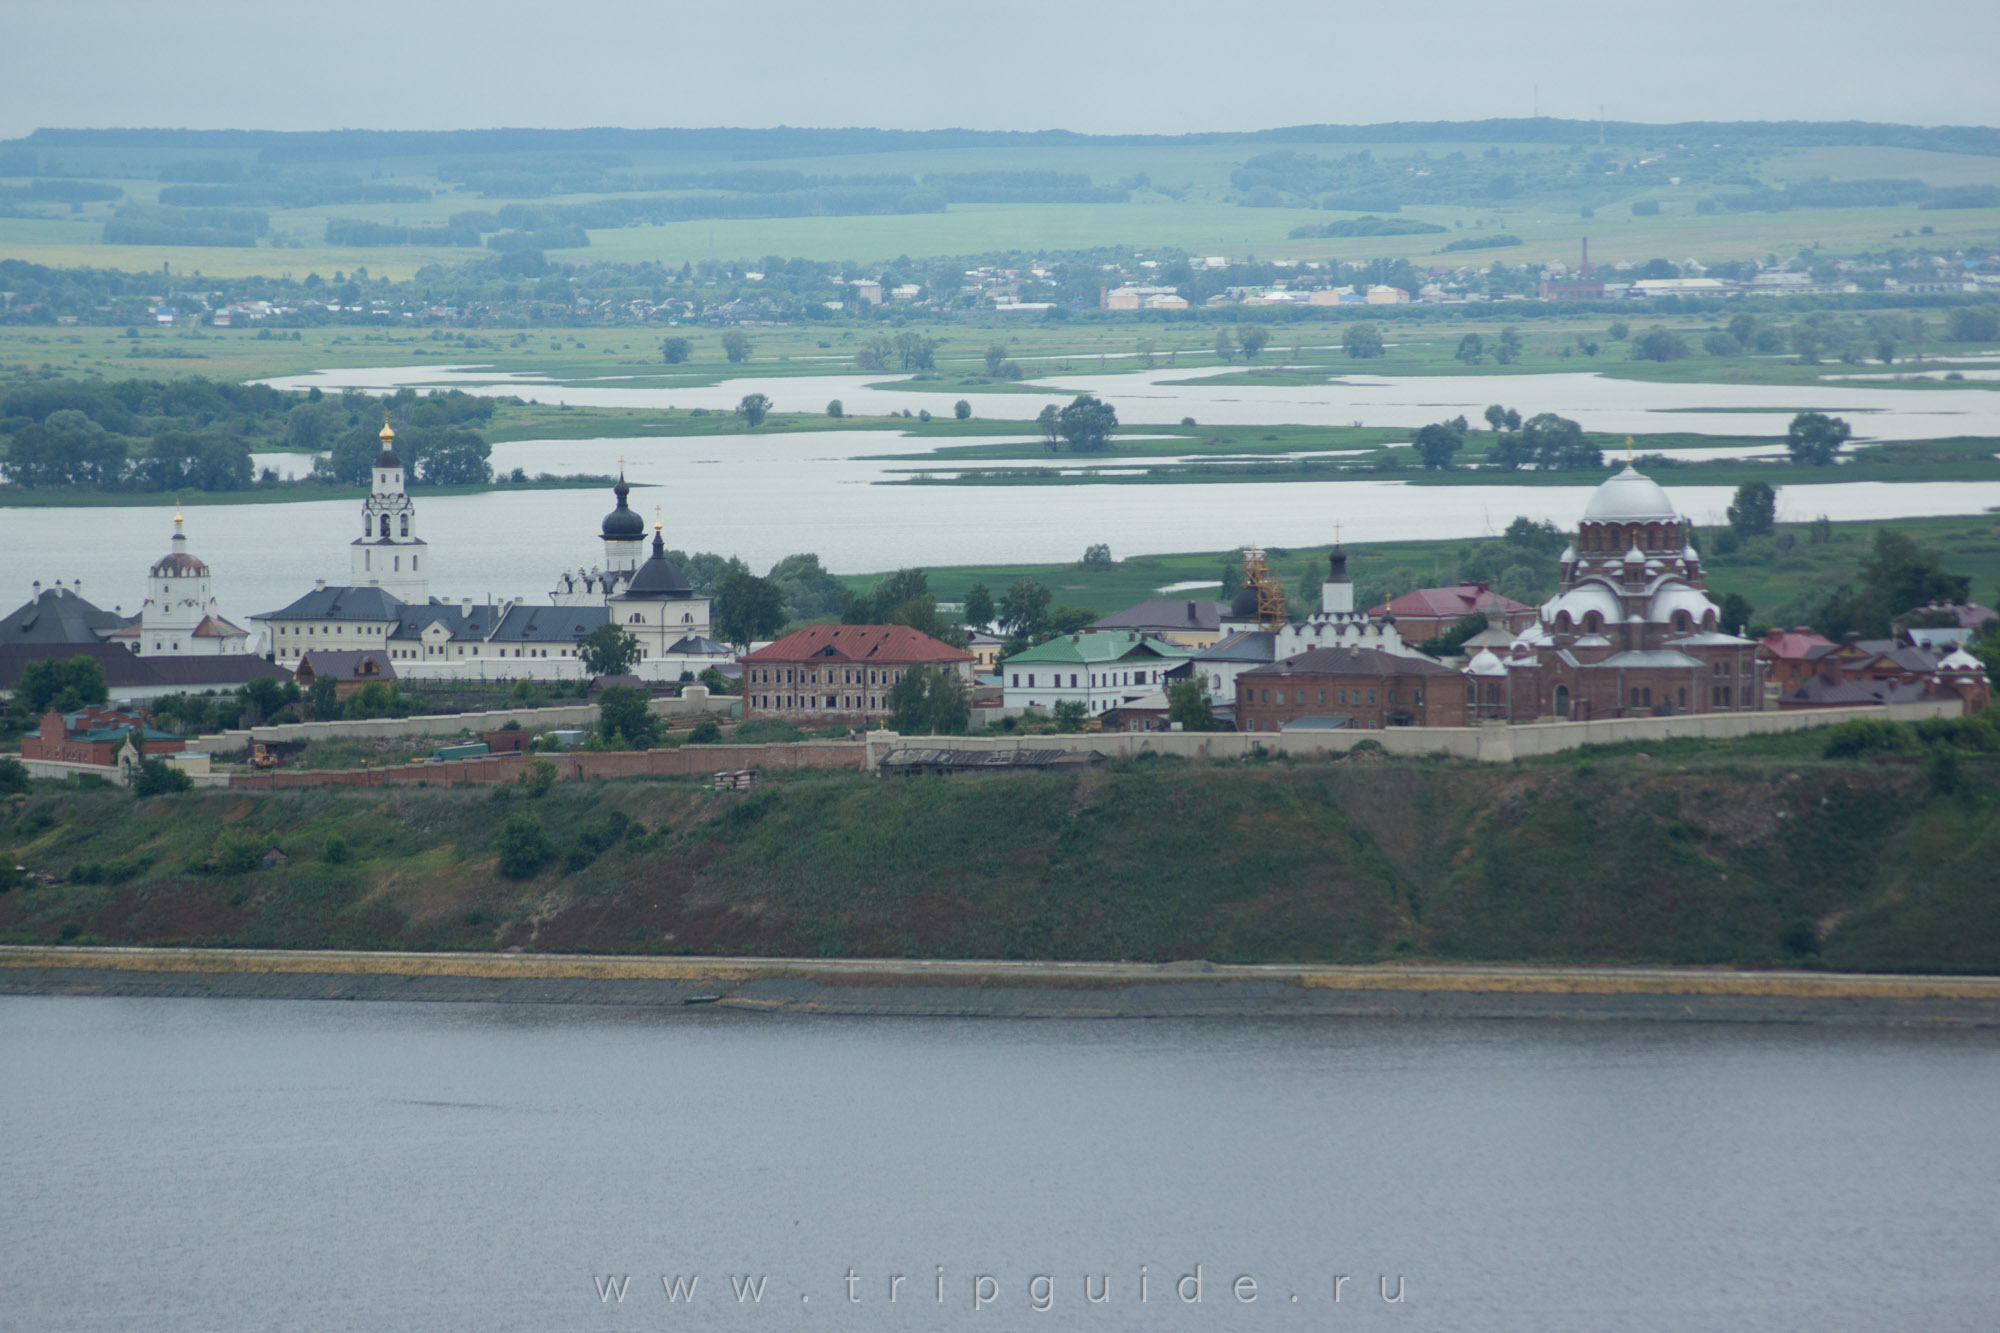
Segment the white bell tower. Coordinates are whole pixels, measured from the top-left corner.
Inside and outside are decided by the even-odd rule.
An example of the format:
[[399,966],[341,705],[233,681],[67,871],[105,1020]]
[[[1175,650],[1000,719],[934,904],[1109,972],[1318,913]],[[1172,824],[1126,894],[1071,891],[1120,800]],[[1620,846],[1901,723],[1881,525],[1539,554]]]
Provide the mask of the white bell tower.
[[372,469],[371,492],[363,507],[364,533],[351,544],[351,583],[355,586],[377,586],[405,603],[423,604],[429,600],[429,556],[425,542],[417,536],[414,507],[405,487],[404,470],[393,449],[394,433],[386,418],[379,437],[382,447]]

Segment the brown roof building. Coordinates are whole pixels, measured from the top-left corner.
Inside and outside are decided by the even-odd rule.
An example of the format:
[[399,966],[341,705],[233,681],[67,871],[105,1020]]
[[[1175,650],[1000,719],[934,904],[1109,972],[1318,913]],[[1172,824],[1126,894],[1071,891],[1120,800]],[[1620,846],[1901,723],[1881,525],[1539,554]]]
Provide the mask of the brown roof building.
[[976,658],[971,654],[906,626],[812,625],[742,657],[744,714],[866,722],[886,716],[886,694],[913,666],[927,664],[952,670],[970,687]]
[[1368,616],[1379,623],[1392,615],[1404,642],[1415,644],[1445,633],[1464,618],[1477,612],[1487,616],[1489,625],[1517,633],[1535,622],[1535,608],[1493,592],[1487,582],[1479,581],[1444,587],[1419,589],[1369,609]]
[[1321,728],[1379,729],[1394,726],[1466,726],[1466,695],[1460,672],[1425,658],[1393,654],[1374,649],[1336,647],[1320,649],[1240,673],[1236,678],[1235,716],[1238,731],[1276,732],[1293,723]]

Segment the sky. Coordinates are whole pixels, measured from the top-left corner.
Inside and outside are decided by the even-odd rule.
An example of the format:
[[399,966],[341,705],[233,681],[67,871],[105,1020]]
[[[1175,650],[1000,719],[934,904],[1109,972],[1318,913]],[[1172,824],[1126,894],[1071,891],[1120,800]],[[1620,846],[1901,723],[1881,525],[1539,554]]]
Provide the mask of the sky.
[[1683,0],[1671,5],[1561,0],[1260,0],[1255,4],[1023,0],[984,5],[853,0],[710,0],[334,0],[4,0],[7,78],[0,82],[0,139],[41,127],[378,128],[761,126],[1024,129],[1151,133],[1536,115],[1625,120],[1858,119],[1919,124],[2000,124],[1993,80],[2000,0],[1932,0],[1913,11],[1850,0]]

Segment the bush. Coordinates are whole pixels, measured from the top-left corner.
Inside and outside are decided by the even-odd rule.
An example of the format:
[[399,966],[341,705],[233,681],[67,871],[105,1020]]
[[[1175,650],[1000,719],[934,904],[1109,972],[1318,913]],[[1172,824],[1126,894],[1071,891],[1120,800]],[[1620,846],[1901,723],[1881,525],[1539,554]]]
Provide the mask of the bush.
[[687,737],[687,744],[719,744],[723,739],[721,729],[713,719],[703,719],[690,730]]
[[524,812],[510,815],[502,824],[495,838],[499,872],[508,878],[519,879],[532,878],[554,855],[554,849],[542,822],[537,816]]
[[265,844],[246,833],[230,832],[222,835],[213,846],[207,867],[217,874],[240,874],[256,870]]
[[13,757],[0,757],[0,793],[26,792],[29,780],[28,771],[23,763]]
[[322,842],[322,859],[328,864],[338,865],[347,863],[351,858],[350,846],[344,838],[336,834],[330,834]]
[[1899,724],[1879,719],[1854,719],[1827,729],[1822,754],[1829,758],[1853,757],[1872,751],[1893,751],[1905,749],[1910,742],[1910,732]]
[[539,798],[547,794],[553,786],[557,776],[556,766],[549,760],[536,760],[519,775],[517,780],[524,794],[531,798]]
[[146,797],[190,790],[193,786],[192,777],[179,767],[161,759],[143,758],[130,782],[130,790],[135,797]]

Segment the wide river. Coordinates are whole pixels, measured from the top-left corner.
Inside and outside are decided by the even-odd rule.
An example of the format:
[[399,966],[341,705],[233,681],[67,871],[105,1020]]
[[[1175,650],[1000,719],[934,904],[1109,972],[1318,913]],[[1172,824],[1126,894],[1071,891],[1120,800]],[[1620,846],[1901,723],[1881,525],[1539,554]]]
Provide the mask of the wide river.
[[0,1328],[12,1330],[271,1330],[1396,1328],[1418,1330],[1990,1330],[1999,1304],[2000,1034],[1972,1031],[1503,1022],[1238,1020],[1058,1021],[855,1019],[507,1006],[15,998],[0,1000]]
[[[659,513],[669,546],[737,555],[761,572],[785,555],[811,550],[838,573],[939,565],[1073,561],[1100,541],[1116,555],[1328,543],[1336,529],[1353,542],[1494,535],[1518,514],[1573,527],[1590,487],[1411,486],[1395,481],[1026,486],[898,486],[932,446],[889,430],[521,443],[494,447],[497,470],[610,473],[625,459],[640,510]],[[1648,384],[1579,373],[1516,377],[1352,378],[1333,384],[1281,387],[1204,386],[1199,371],[1050,379],[1060,392],[1101,390],[1128,421],[1251,425],[1272,422],[1409,426],[1464,412],[1476,421],[1489,400],[1572,415],[1590,429],[1780,435],[1788,407],[1849,411],[1860,437],[2000,436],[2000,393],[1969,389]],[[602,560],[596,528],[612,499],[601,490],[500,491],[469,497],[418,497],[419,533],[429,542],[434,596],[545,600],[559,572]],[[345,582],[361,504],[355,500],[188,508],[190,547],[211,565],[223,613],[238,620],[287,605],[319,579]],[[144,597],[144,573],[171,536],[171,499],[152,509],[0,509],[0,612],[26,599],[34,582],[82,580],[86,598],[131,612]],[[820,407],[832,396],[863,412],[949,404],[937,395],[868,387],[869,377],[745,378],[710,387],[670,389],[603,381],[569,386],[464,368],[416,366],[322,372],[278,382],[288,387],[450,386],[593,406],[732,406],[745,392],[768,392],[782,407]],[[1980,512],[2000,505],[2000,483],[1825,483],[1782,486],[1780,519],[1878,520]],[[1016,395],[972,395],[975,411],[1007,439],[1040,400]],[[1681,486],[1671,492],[1683,513],[1703,524],[1722,522],[1729,489]]]

